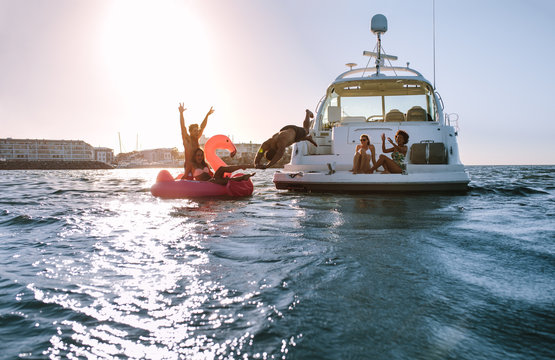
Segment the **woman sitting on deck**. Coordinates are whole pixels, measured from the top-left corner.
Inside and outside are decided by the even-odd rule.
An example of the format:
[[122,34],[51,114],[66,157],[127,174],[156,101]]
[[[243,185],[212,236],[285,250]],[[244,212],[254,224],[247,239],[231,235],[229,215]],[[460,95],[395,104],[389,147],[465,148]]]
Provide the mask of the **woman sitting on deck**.
[[255,174],[253,173],[235,177],[225,177],[224,173],[231,173],[237,170],[241,169],[245,170],[249,165],[222,166],[217,170],[215,174],[213,173],[208,165],[205,161],[204,156],[204,151],[199,148],[195,152],[192,160],[193,176],[194,180],[201,181],[208,181],[216,183],[216,184],[225,185],[230,181],[238,181],[247,180]]
[[387,140],[394,146],[390,148],[385,149],[385,134],[382,134],[382,152],[385,153],[392,152],[392,159],[383,154],[381,154],[378,160],[368,172],[373,173],[378,167],[383,166],[384,170],[384,173],[402,173],[406,169],[405,158],[408,148],[406,145],[409,139],[409,135],[403,130],[398,130],[395,136],[395,143],[388,136]]
[[370,142],[369,135],[363,134],[360,138],[361,144],[358,144],[356,148],[355,153],[353,160],[353,168],[352,170],[353,174],[366,173],[370,173],[370,161],[372,161],[372,165],[376,165],[375,152],[375,147]]

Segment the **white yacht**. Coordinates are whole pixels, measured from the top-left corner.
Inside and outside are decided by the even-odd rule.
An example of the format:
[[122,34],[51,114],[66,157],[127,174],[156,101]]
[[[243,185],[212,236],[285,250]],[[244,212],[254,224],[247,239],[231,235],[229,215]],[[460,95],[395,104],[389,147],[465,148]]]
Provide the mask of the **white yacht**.
[[[379,13],[372,18],[371,29],[377,36],[377,52],[364,51],[364,55],[376,58],[375,68],[353,68],[356,64],[349,63],[350,70],[339,75],[328,88],[325,96],[319,104],[310,132],[318,146],[302,141],[293,145],[291,160],[282,171],[276,171],[273,180],[277,189],[324,192],[435,191],[465,191],[470,180],[460,160],[457,140],[458,130],[458,115],[444,113],[443,102],[431,83],[417,71],[408,67],[391,66],[391,60],[398,60],[395,56],[382,53],[381,36],[387,29],[387,19]],[[386,174],[378,171],[371,174],[355,174],[351,172],[355,150],[361,135],[366,134],[375,147],[377,160],[382,151],[382,135],[392,138],[399,129],[409,134],[408,151],[405,158],[403,174]],[[384,66],[384,60],[388,60],[389,66]],[[388,149],[392,144],[386,143]]]

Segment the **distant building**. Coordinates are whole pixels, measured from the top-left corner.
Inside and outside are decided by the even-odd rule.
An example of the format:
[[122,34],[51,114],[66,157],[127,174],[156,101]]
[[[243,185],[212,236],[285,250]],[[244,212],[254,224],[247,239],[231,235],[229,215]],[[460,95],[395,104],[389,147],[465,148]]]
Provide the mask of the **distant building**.
[[94,148],[87,143],[81,140],[56,140],[34,139],[22,139],[2,138],[0,141],[0,158],[8,160],[22,160],[35,161],[39,160],[44,161],[52,160],[71,161],[91,161],[95,159],[95,155]]
[[161,162],[169,162],[173,161],[172,154],[173,149],[169,148],[156,148],[158,149],[144,150],[139,151],[139,153],[146,161],[150,163]]
[[[259,148],[261,144],[256,144],[251,142],[249,143],[240,143],[234,144],[237,151],[235,157],[236,159],[251,157],[254,155]],[[216,149],[216,155],[220,157],[220,158],[229,157],[230,154],[228,150],[220,149]],[[203,135],[199,139],[199,145],[204,149],[205,144],[208,138]]]
[[105,163],[110,164],[114,163],[114,156],[113,149],[108,148],[104,147],[95,147],[94,149],[95,157],[94,157],[96,161],[100,161]]
[[115,161],[120,168],[148,167],[159,166],[173,166],[179,154],[176,148],[159,148],[155,149],[151,149],[147,150],[135,151],[128,153],[120,153],[115,157]]
[[[236,153],[235,158],[240,159],[249,158],[253,158],[260,146],[260,144],[250,143],[237,143],[239,144],[234,144],[236,148],[237,152]],[[217,149],[216,152],[217,155],[222,158],[230,155],[229,151],[220,149]]]

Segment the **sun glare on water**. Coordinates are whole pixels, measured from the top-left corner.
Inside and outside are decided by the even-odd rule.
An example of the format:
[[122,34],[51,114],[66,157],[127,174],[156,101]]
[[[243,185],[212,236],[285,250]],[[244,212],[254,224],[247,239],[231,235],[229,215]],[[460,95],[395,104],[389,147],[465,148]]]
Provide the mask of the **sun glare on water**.
[[177,106],[179,101],[185,101],[189,104],[200,103],[205,106],[202,100],[203,88],[212,81],[209,73],[203,73],[203,69],[210,68],[210,47],[203,24],[196,16],[193,9],[182,3],[167,1],[148,2],[144,1],[119,1],[113,3],[108,10],[102,33],[103,60],[112,81],[112,86],[119,95],[123,117],[118,125],[120,130],[134,138],[135,133],[140,133],[145,140],[155,142],[156,138],[168,138],[168,130],[179,132]]

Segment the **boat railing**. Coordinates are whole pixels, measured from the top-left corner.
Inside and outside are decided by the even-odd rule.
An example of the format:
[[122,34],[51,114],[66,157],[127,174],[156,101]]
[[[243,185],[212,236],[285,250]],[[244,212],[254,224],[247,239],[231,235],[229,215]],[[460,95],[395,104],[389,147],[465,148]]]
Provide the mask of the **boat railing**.
[[456,113],[445,113],[445,123],[449,126],[451,126],[455,128],[456,133],[460,132],[459,131],[459,115]]
[[444,110],[444,103],[442,98],[438,91],[435,91],[435,93],[438,99],[440,104],[441,104],[441,110]]
[[[423,75],[419,72],[418,71],[408,67],[402,67],[392,66],[388,67],[384,66],[380,67],[380,71],[392,71],[394,72],[399,71],[403,71],[407,72],[412,73],[417,76],[423,78]],[[335,80],[339,80],[344,78],[348,76],[360,73],[364,73],[368,72],[369,73],[368,77],[369,77],[376,74],[375,73],[371,73],[369,68],[359,68],[355,69],[351,69],[340,74]]]

